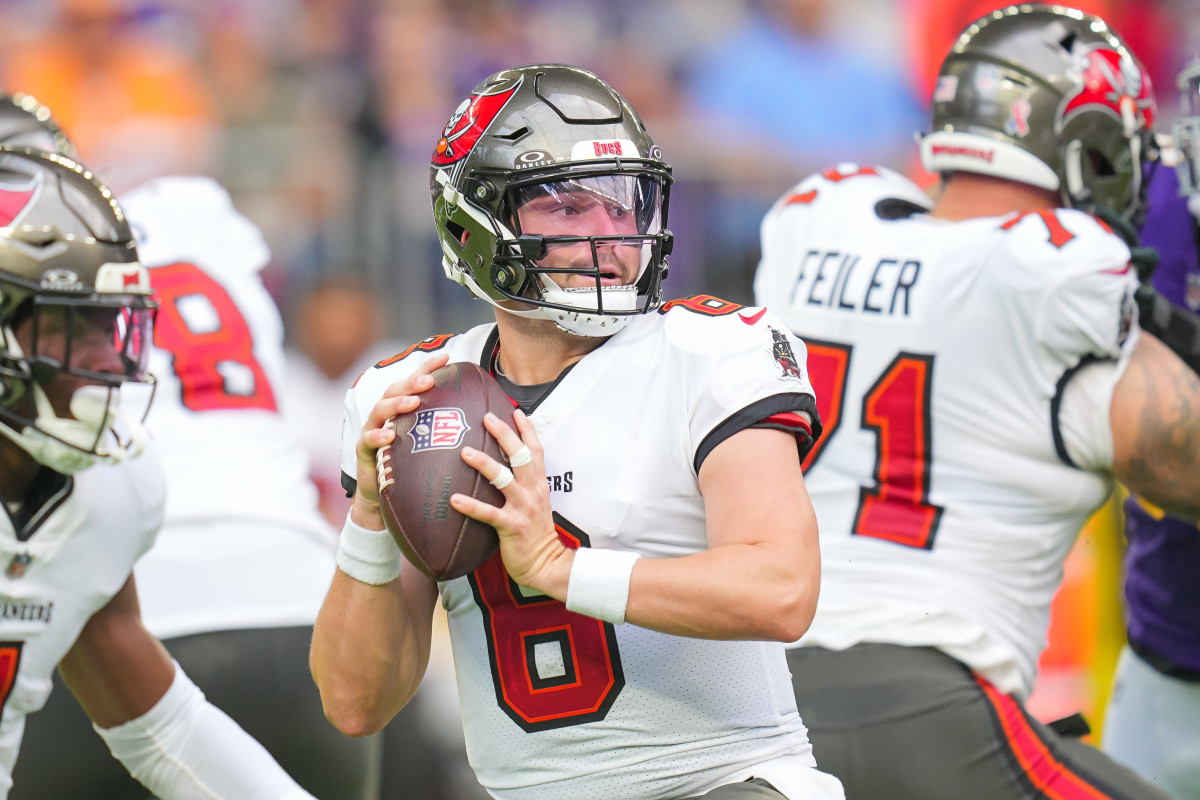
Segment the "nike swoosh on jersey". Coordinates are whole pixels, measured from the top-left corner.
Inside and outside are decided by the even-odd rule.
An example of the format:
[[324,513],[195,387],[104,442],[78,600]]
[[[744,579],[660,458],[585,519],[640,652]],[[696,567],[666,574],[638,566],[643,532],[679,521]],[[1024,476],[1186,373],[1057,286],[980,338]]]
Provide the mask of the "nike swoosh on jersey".
[[744,323],[751,326],[757,323],[765,313],[767,309],[764,307],[754,314],[749,316],[739,312],[738,316]]

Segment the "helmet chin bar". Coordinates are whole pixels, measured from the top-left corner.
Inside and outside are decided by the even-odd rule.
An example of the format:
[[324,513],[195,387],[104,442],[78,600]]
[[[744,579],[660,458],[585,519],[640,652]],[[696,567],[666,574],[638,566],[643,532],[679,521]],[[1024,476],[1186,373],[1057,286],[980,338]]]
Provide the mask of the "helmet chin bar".
[[[633,317],[649,311],[637,308],[638,289],[637,285],[608,286],[598,290],[591,287],[562,288],[545,274],[534,276],[546,304],[520,309],[510,308],[498,301],[487,298],[494,306],[512,315],[524,318],[549,320],[563,331],[574,335],[590,337],[608,337],[622,330]],[[601,302],[607,310],[623,312],[619,314],[601,314],[596,310]],[[513,295],[510,301],[529,305],[533,301]]]
[[[120,379],[113,375],[115,383],[108,385],[89,384],[81,386],[73,392],[69,404],[72,417],[59,417],[34,373],[26,367],[7,375],[5,403],[0,404],[0,433],[23,449],[39,463],[63,474],[74,474],[98,463],[113,464],[141,454],[149,437],[143,425],[157,387],[152,378],[139,384],[149,388],[141,418],[126,413],[120,406]],[[34,417],[11,412],[11,405],[27,395],[34,402]],[[9,352],[17,357],[15,364],[20,365],[21,349],[7,327],[4,332]]]
[[[554,279],[555,270],[540,269],[528,256],[521,259],[528,284],[536,291],[537,298],[524,297],[497,287],[512,300],[529,303],[542,313],[535,315],[553,321],[560,329],[575,335],[593,337],[608,337],[623,329],[633,317],[653,311],[659,304],[661,272],[646,269],[654,260],[656,247],[652,236],[628,236],[621,240],[642,239],[639,273],[633,284],[601,285],[598,249],[605,237],[579,237],[580,242],[587,241],[591,248],[592,267],[585,271],[576,272],[594,280],[595,284],[578,287],[562,287]],[[640,307],[638,298],[645,298]]]
[[[496,268],[511,275],[508,288],[494,279],[495,288],[503,295],[502,301],[492,297],[480,287],[464,264],[452,262],[445,252],[444,265],[448,276],[499,309],[522,318],[550,320],[563,331],[579,336],[608,337],[623,329],[632,317],[653,311],[659,306],[660,280],[666,269],[656,272],[647,268],[657,259],[662,260],[657,235],[648,234],[607,237],[556,237],[552,243],[590,243],[593,267],[573,272],[596,278],[596,286],[563,288],[550,277],[554,274],[572,274],[572,270],[541,269],[535,261],[544,255],[544,238],[540,236],[514,237],[507,229],[502,229],[503,236],[498,239],[497,250],[508,250],[509,256],[495,256]],[[599,283],[599,260],[597,249],[607,239],[630,242],[640,240],[642,250],[637,281],[633,284],[602,287]],[[639,308],[638,297],[647,296],[646,303]],[[508,303],[521,304],[527,308],[511,308]],[[520,293],[531,290],[538,296],[533,297]]]
[[[81,387],[74,392],[70,402],[71,412],[75,419],[58,417],[41,387],[34,383],[33,394],[37,407],[37,415],[33,425],[26,424],[19,433],[7,420],[0,422],[0,432],[27,452],[39,463],[63,474],[73,475],[98,463],[113,464],[140,455],[149,436],[141,422],[120,408],[118,387],[92,385]],[[118,434],[118,425],[125,438]]]
[[[638,289],[636,285],[611,286],[598,289],[593,287],[561,288],[548,275],[540,274],[535,277],[541,286],[542,296],[556,307],[542,307],[543,317],[551,320],[562,330],[575,335],[593,337],[605,337],[615,334],[626,326],[634,314],[645,313],[637,307]],[[621,314],[600,314],[597,309],[602,306],[607,309]],[[568,311],[563,307],[576,307],[580,311]]]

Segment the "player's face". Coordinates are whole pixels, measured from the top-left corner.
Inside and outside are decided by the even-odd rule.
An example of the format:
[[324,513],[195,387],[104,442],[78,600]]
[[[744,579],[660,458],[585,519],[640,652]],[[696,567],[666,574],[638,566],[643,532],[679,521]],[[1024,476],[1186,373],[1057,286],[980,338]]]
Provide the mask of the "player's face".
[[[121,354],[129,351],[128,313],[115,308],[44,306],[17,322],[14,332],[22,351],[54,369],[48,381],[35,374],[58,416],[71,417],[69,406],[72,395],[80,386],[112,383],[104,379],[110,377],[119,381],[129,376],[131,369],[130,361]],[[140,330],[136,336],[144,336],[148,328]]]
[[[639,229],[633,195],[627,190],[632,181],[612,177],[582,179],[543,185],[518,209],[520,232],[548,237],[608,237],[637,236]],[[599,266],[601,286],[629,285],[636,282],[640,270],[642,241],[637,239],[615,239],[597,241],[595,260],[589,242],[547,242],[546,256],[537,262],[540,267],[569,270],[592,270]],[[564,273],[552,273],[553,280],[563,287],[595,287],[595,275]]]

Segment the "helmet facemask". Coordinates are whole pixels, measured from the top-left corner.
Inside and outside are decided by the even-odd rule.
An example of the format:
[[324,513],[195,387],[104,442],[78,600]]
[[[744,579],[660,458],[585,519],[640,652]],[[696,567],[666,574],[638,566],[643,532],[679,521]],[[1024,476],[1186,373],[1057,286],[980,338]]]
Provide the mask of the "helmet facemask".
[[1110,221],[1114,215],[1137,231],[1141,228],[1147,212],[1149,183],[1159,161],[1159,149],[1154,134],[1129,107],[1131,103],[1125,102],[1123,115],[1124,135],[1120,141],[1107,148],[1087,147],[1081,139],[1071,139],[1063,149],[1063,177],[1061,190],[1065,205],[1083,210]]
[[581,335],[611,335],[630,318],[658,307],[661,302],[661,281],[665,271],[664,198],[667,191],[660,176],[616,170],[607,172],[559,173],[528,178],[508,184],[501,212],[509,221],[508,229],[498,239],[491,280],[508,301],[536,307],[565,330]]
[[[147,437],[142,426],[153,396],[153,379],[147,370],[155,306],[147,296],[105,296],[99,293],[88,297],[42,294],[30,298],[2,328],[3,345],[0,349],[0,383],[4,390],[0,400],[0,432],[26,450],[35,460],[59,472],[70,475],[97,463],[115,463],[140,453]],[[122,406],[121,386],[131,382],[151,385],[151,390],[142,396],[137,413]],[[81,357],[96,347],[106,352],[107,364]]]

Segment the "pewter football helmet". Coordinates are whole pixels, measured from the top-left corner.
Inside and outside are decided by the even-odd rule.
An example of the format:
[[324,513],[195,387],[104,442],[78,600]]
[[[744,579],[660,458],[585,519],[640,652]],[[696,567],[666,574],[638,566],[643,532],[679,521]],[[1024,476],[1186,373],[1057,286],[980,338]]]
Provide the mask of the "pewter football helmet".
[[[473,295],[520,316],[550,319],[567,332],[587,336],[607,336],[617,332],[633,316],[659,308],[672,238],[666,227],[671,172],[629,102],[594,74],[575,67],[547,63],[504,70],[482,81],[450,117],[431,160],[431,189],[435,220],[447,276],[466,287]],[[570,235],[523,230],[521,209],[531,202],[556,202],[569,196],[602,206],[622,220],[622,230],[572,230]],[[620,247],[639,254],[640,263],[634,283],[617,286],[602,265],[602,251]],[[591,252],[565,267],[548,265],[546,254],[564,247],[587,247]],[[586,276],[586,285],[564,288],[553,280],[554,273]]]
[[59,153],[73,159],[76,157],[74,146],[56,122],[48,108],[30,95],[18,92],[11,94],[0,91],[0,147],[27,147]]
[[963,32],[942,66],[932,100],[932,130],[921,138],[922,163],[931,172],[948,173],[960,170],[997,176],[1060,192],[1064,205],[1092,212],[1104,207],[1136,225],[1144,208],[1144,165],[1157,157],[1152,128],[1157,108],[1147,71],[1119,37],[1098,17],[1060,6],[1022,5],[1000,9],[976,21]]
[[[139,423],[121,412],[118,389],[125,382],[153,383],[147,369],[154,309],[148,272],[138,261],[132,231],[111,193],[80,165],[60,155],[28,148],[0,148],[0,432],[50,468],[69,475],[98,462],[115,462],[139,452],[146,436]],[[44,389],[64,375],[77,383],[66,416],[57,412]],[[84,337],[113,349],[108,365],[77,363],[73,356]]]

